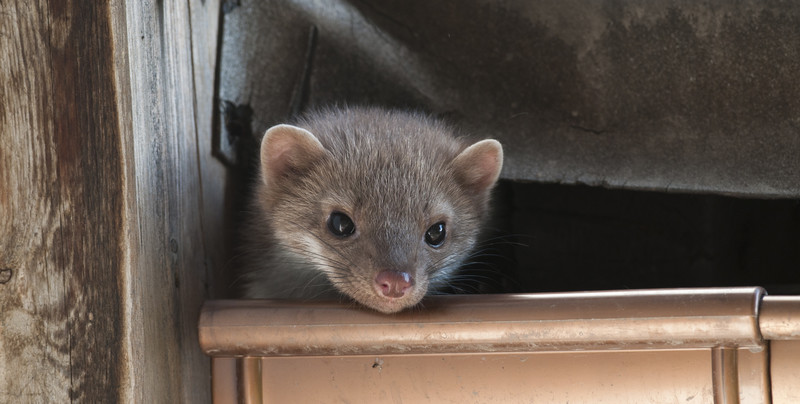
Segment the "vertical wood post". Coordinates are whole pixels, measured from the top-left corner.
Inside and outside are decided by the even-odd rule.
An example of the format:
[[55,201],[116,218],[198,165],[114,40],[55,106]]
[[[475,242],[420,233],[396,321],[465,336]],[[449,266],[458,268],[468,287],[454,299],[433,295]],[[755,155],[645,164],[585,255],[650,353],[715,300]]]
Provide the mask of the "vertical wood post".
[[202,15],[204,7],[219,7],[219,1],[9,1],[0,2],[0,402],[209,402],[209,361],[198,348],[196,325],[200,305],[207,294],[200,161],[192,51],[191,8]]

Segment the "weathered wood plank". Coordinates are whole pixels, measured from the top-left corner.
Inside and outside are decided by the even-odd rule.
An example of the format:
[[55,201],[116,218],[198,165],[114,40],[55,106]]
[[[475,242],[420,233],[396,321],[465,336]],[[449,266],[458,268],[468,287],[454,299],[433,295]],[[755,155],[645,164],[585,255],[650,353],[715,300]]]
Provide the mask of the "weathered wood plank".
[[209,279],[209,294],[216,297],[228,295],[230,254],[232,237],[226,223],[233,222],[231,204],[235,192],[232,188],[231,170],[219,160],[212,157],[213,145],[213,132],[216,103],[216,73],[221,15],[219,0],[190,0],[192,35],[192,49],[194,73],[195,101],[200,168],[203,194],[203,223],[206,251],[206,262]]
[[119,321],[122,315],[122,295],[119,271],[125,257],[122,240],[123,202],[120,186],[124,182],[113,76],[111,29],[108,4],[96,2],[3,1],[0,5],[0,164],[0,269],[9,275],[0,288],[0,402],[24,402],[117,401],[125,371],[121,361],[124,335]]
[[205,291],[206,280],[201,219],[201,198],[197,138],[195,124],[189,3],[185,2],[127,2],[125,11],[127,28],[131,88],[133,137],[133,176],[136,193],[127,199],[136,202],[138,245],[139,253],[130,273],[132,306],[136,312],[131,315],[131,356],[147,361],[135,361],[131,371],[136,384],[131,398],[137,402],[202,402],[210,400],[209,379],[210,363],[198,348],[196,322]]
[[0,208],[0,402],[209,402],[209,362],[197,346],[196,323],[206,286],[201,218],[201,193],[195,113],[189,9],[188,2],[110,2],[9,1],[0,3]]
[[[194,31],[214,28],[201,25],[194,29],[191,18],[192,3],[185,1],[177,1],[167,7],[167,16],[172,23],[172,28],[165,31],[166,43],[172,44],[172,57],[167,59],[171,67],[170,76],[176,81],[168,94],[181,94],[174,99],[173,114],[180,117],[176,120],[180,125],[172,135],[177,145],[178,157],[174,162],[176,194],[171,196],[179,202],[179,208],[172,218],[179,222],[179,238],[170,239],[171,252],[177,256],[175,289],[180,322],[179,328],[180,338],[178,342],[181,374],[181,401],[185,403],[210,403],[211,394],[210,387],[211,361],[199,348],[198,323],[201,306],[208,295],[209,272],[206,263],[208,246],[204,237],[203,187],[201,171],[201,162],[210,159],[210,155],[200,154],[201,133],[196,128],[206,126],[203,122],[198,123],[197,107],[198,95],[195,88],[193,46]],[[204,7],[214,7],[216,2],[207,1]],[[215,229],[210,229],[218,238],[222,235]],[[172,240],[178,240],[177,246]]]

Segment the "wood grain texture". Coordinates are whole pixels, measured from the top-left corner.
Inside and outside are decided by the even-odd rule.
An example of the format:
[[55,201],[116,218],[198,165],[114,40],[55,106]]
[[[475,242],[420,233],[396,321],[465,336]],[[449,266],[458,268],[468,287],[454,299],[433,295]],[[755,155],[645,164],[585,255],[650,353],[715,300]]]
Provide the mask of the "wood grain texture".
[[113,402],[117,400],[124,371],[120,361],[123,336],[121,324],[122,293],[119,272],[124,256],[122,240],[123,201],[120,189],[123,174],[113,75],[111,30],[108,3],[88,2],[3,1],[0,5],[0,186],[0,269],[11,275],[0,286],[0,402],[63,402],[80,401]]
[[231,206],[235,197],[235,178],[230,178],[235,173],[219,160],[213,157],[213,134],[215,111],[218,107],[216,89],[216,74],[220,23],[222,17],[219,0],[190,0],[190,4],[192,32],[192,48],[195,94],[195,106],[202,187],[203,215],[203,224],[206,249],[206,262],[209,279],[209,294],[213,297],[227,297],[230,283],[230,252],[233,248],[231,230],[226,224],[233,222]]
[[201,195],[195,115],[190,14],[188,2],[171,1],[167,2],[129,2],[125,4],[132,104],[133,156],[131,180],[135,181],[135,194],[125,199],[135,202],[135,230],[139,242],[137,254],[129,275],[132,311],[128,320],[131,331],[131,357],[148,359],[131,361],[132,378],[136,384],[129,397],[136,402],[184,402],[201,403],[209,400],[210,361],[200,352],[197,340],[197,320],[205,292],[206,276],[201,214]]
[[202,203],[195,115],[190,16],[188,2],[140,2],[0,1],[0,204],[0,402],[209,402],[209,361],[198,348],[196,321],[206,290],[201,214]]

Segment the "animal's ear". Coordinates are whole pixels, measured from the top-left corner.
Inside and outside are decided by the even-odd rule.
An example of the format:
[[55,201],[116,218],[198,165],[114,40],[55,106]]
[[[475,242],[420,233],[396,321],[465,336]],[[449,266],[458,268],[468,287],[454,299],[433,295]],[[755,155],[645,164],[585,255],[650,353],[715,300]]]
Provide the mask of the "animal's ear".
[[475,193],[483,193],[489,190],[495,183],[499,176],[503,162],[503,152],[501,144],[497,141],[492,139],[487,139],[478,142],[468,147],[464,150],[453,160],[452,165],[458,179],[463,186]]
[[288,175],[294,172],[299,172],[308,167],[323,157],[326,152],[323,146],[312,133],[304,129],[290,125],[282,124],[269,128],[262,139],[260,152],[263,181],[268,184]]

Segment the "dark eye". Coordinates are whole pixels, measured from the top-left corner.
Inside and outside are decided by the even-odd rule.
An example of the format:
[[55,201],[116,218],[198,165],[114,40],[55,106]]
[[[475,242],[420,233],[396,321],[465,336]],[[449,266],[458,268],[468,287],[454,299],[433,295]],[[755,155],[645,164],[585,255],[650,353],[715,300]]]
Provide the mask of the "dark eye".
[[328,227],[332,234],[341,237],[345,237],[349,236],[353,234],[355,230],[355,225],[351,218],[345,214],[341,212],[332,212],[329,217],[327,223]]
[[440,222],[435,224],[428,228],[425,234],[425,239],[426,243],[432,247],[436,248],[441,246],[445,240],[446,232],[445,224],[442,222]]

